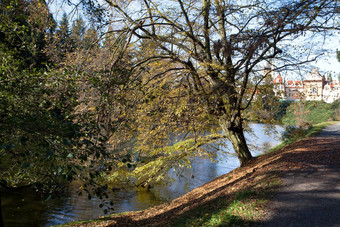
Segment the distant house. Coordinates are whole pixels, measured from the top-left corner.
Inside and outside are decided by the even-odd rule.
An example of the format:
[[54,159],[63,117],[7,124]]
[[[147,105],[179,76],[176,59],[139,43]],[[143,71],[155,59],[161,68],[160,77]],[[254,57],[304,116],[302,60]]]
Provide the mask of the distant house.
[[292,101],[297,100],[304,99],[304,95],[303,91],[304,91],[303,83],[300,81],[287,81],[285,84],[285,98]]
[[304,89],[305,99],[309,101],[315,101],[315,100],[319,101],[323,100],[323,94],[324,86],[328,83],[324,80],[326,79],[315,69],[314,69],[305,77],[307,78],[303,81],[304,87]]
[[283,82],[282,77],[279,75],[274,79],[273,84],[274,84],[273,88],[275,95],[283,99],[286,97],[285,92],[285,86]]
[[328,103],[331,103],[340,98],[340,87],[339,83],[337,83],[330,81],[326,81],[324,76],[321,75],[318,70],[314,69],[306,76],[304,81],[294,81],[290,80],[285,82],[283,81],[281,76],[277,75],[275,79],[272,81],[275,94],[283,99],[292,101],[303,100],[310,100],[308,101],[316,100],[320,101],[322,100]]

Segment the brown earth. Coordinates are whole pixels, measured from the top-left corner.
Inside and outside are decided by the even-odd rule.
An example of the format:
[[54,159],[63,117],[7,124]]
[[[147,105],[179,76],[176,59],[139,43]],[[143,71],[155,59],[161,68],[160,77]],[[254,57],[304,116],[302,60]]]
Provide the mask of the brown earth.
[[[256,190],[264,179],[269,179],[273,176],[283,176],[296,172],[307,170],[314,170],[320,168],[340,168],[340,143],[339,138],[333,137],[312,137],[301,140],[277,151],[258,157],[247,166],[238,168],[227,174],[223,175],[208,183],[195,189],[189,193],[170,202],[144,210],[115,215],[98,219],[98,222],[78,224],[75,226],[159,226],[163,225],[168,226],[179,218],[188,215],[189,211],[198,207],[203,207],[208,205],[209,209],[213,209],[213,205],[214,201],[221,200],[230,201],[238,191],[251,188]],[[260,223],[268,217],[265,207],[262,207],[259,216],[255,218],[254,223]]]

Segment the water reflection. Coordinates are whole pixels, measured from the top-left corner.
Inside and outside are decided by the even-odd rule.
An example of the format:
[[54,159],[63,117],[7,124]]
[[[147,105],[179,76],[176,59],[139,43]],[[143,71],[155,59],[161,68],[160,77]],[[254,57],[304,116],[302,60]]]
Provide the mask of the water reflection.
[[[40,197],[28,190],[7,194],[2,197],[3,214],[5,221],[5,226],[48,226],[60,224],[76,220],[81,220],[92,219],[104,215],[103,210],[98,207],[103,202],[99,199],[94,198],[88,201],[87,195],[77,196],[77,185],[71,185],[69,192],[62,198],[46,201],[42,201]],[[162,185],[157,185],[147,191],[122,190],[109,193],[109,200],[112,200],[114,204],[114,212],[120,212],[138,210],[143,209],[169,201],[178,197],[208,182],[221,175],[229,172],[239,166],[239,162],[235,156],[221,152],[220,151],[217,156],[218,162],[211,162],[210,160],[197,158],[193,160],[192,169],[185,169],[181,174],[185,177],[175,177],[175,181]],[[276,131],[276,135],[268,135],[263,129],[268,128],[268,126],[260,124],[253,124],[251,127],[254,133],[246,133],[248,144],[252,144],[251,149],[253,155],[258,155],[272,147],[279,144],[280,140],[277,136],[283,132],[283,128],[278,126],[272,126]]]

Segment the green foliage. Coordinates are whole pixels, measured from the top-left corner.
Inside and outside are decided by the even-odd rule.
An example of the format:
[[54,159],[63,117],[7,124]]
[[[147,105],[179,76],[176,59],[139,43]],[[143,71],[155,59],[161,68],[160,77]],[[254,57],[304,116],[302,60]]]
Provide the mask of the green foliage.
[[[74,123],[69,111],[65,107],[71,104],[66,104],[58,97],[51,96],[51,90],[48,86],[50,74],[45,72],[15,71],[12,70],[9,78],[2,76],[1,80],[0,103],[0,115],[1,119],[0,130],[0,146],[1,152],[0,169],[0,179],[6,183],[7,187],[20,187],[24,185],[47,184],[56,183],[59,179],[69,181],[76,174],[75,170],[68,162],[70,159],[68,155],[73,152],[76,146],[76,140],[79,127]],[[8,69],[13,66],[1,64],[2,68]],[[0,74],[4,75],[4,71],[0,70]]]
[[291,102],[287,100],[281,101],[280,99],[278,106],[278,108],[277,108],[275,113],[274,116],[275,119],[281,122],[284,116],[286,115],[287,109],[291,104]]
[[[97,32],[93,29],[85,30],[83,37],[81,37],[81,30],[78,34],[80,45],[71,52],[67,53],[66,58],[58,66],[61,72],[66,72],[66,76],[73,80],[75,87],[80,88],[75,91],[77,105],[72,108],[72,113],[76,122],[80,125],[80,131],[82,135],[79,142],[81,146],[73,156],[82,165],[86,165],[87,176],[81,176],[89,183],[86,188],[88,195],[96,194],[97,187],[92,188],[93,186],[102,184],[102,181],[107,179],[108,175],[119,173],[120,180],[125,176],[117,169],[120,162],[122,170],[125,168],[129,170],[135,166],[132,152],[135,136],[135,128],[131,127],[136,111],[131,111],[134,102],[139,102],[140,96],[137,90],[129,89],[133,86],[138,85],[138,80],[133,80],[130,78],[131,74],[128,69],[130,65],[127,59],[125,51],[128,53],[124,44],[124,39],[119,43],[116,42],[113,35],[112,40],[101,47],[98,43],[100,42]],[[73,27],[73,32],[77,33],[77,29]]]
[[331,104],[331,108],[334,109],[334,120],[335,120],[339,121],[340,119],[340,100],[337,100]]
[[76,173],[75,165],[71,165],[70,161],[69,154],[74,152],[79,135],[79,127],[75,124],[71,114],[72,107],[75,105],[75,101],[73,89],[75,88],[74,84],[65,78],[58,77],[53,71],[49,71],[44,68],[40,68],[27,66],[25,59],[15,58],[23,49],[12,50],[8,49],[8,45],[3,41],[0,47],[2,54],[0,61],[0,123],[0,180],[3,186],[10,188],[21,187],[27,185],[33,185],[43,190],[45,186],[56,184],[65,181],[70,181]]
[[255,99],[250,106],[246,111],[245,117],[248,121],[252,121],[270,124],[274,124],[281,120],[282,117],[285,113],[287,107],[291,103],[287,102],[283,102],[279,101],[279,97],[276,96],[273,90],[273,84],[267,83],[263,85],[258,87],[257,93],[254,99]]
[[53,22],[49,15],[48,9],[45,3],[38,1],[33,1],[30,5],[28,1],[22,0],[16,0],[14,1],[6,1],[1,3],[0,8],[0,47],[4,53],[9,53],[16,61],[20,61],[20,65],[16,65],[22,69],[31,68],[42,68],[48,62],[48,58],[43,51],[46,44],[45,35],[52,30]]
[[57,27],[57,29],[51,40],[52,41],[46,51],[51,58],[53,59],[54,63],[59,63],[64,61],[68,54],[69,53],[73,50],[73,40],[71,37],[71,32],[70,30],[68,18],[66,13],[64,12],[62,18]]
[[[223,141],[218,141],[225,138],[220,134],[210,134],[212,135],[200,136],[173,143],[173,145],[163,146],[157,149],[138,150],[138,156],[131,160],[123,159],[123,166],[129,167],[127,168],[121,169],[113,174],[108,178],[111,182],[128,181],[132,182],[139,186],[145,186],[151,183],[161,182],[169,180],[168,172],[172,169],[175,170],[181,170],[190,167],[192,158],[198,155],[205,158],[210,158],[212,161],[215,154],[208,149],[209,143],[214,143],[215,148],[224,145]],[[135,149],[143,149],[148,148],[148,146],[136,146]]]
[[62,189],[57,185],[72,181],[81,171],[79,159],[84,143],[81,138],[83,134],[74,117],[73,111],[77,103],[77,92],[78,86],[68,70],[55,71],[50,68],[50,63],[44,51],[46,44],[43,37],[49,37],[52,27],[47,6],[41,1],[12,1],[7,4],[1,4],[0,25],[1,29],[0,36],[0,140],[0,185],[6,189],[12,189],[31,186],[43,192],[48,192]]
[[288,125],[296,125],[301,118],[305,123],[314,124],[320,123],[326,121],[335,119],[336,114],[335,113],[339,106],[339,100],[331,104],[328,104],[322,101],[302,101],[300,102],[293,103],[286,109],[286,115],[282,119],[283,124]]

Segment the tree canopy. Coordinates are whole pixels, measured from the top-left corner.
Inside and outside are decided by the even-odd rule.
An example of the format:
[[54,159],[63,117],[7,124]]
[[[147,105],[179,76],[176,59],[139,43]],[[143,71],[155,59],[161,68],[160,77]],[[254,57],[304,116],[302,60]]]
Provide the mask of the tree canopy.
[[33,186],[44,191],[49,190],[47,185],[53,185],[72,178],[71,167],[68,163],[67,157],[74,147],[73,141],[79,128],[72,120],[71,114],[72,96],[69,89],[64,89],[64,78],[59,78],[49,67],[51,61],[44,51],[47,44],[45,37],[49,36],[53,29],[54,23],[45,4],[39,1],[28,2],[24,1],[12,1],[7,3],[2,1],[1,8],[1,32],[0,48],[2,56],[0,62],[0,84],[1,88],[0,95],[0,117],[1,121],[0,128],[0,185],[7,189],[14,189],[29,186]]
[[101,158],[102,147],[99,142],[94,143],[90,140],[95,136],[89,134],[94,133],[94,129],[89,132],[88,128],[95,128],[96,122],[83,121],[75,109],[80,105],[81,87],[77,79],[81,72],[73,69],[74,63],[66,64],[75,50],[76,44],[82,49],[82,44],[78,43],[72,44],[72,37],[77,37],[77,41],[81,43],[83,29],[81,23],[72,35],[68,27],[68,20],[65,13],[59,26],[50,13],[46,4],[42,1],[32,1],[18,0],[16,1],[2,1],[0,7],[0,49],[1,53],[0,66],[0,187],[10,190],[14,190],[26,187],[35,187],[39,192],[48,193],[61,189],[58,185],[68,183],[77,178],[91,179],[98,174],[97,165],[90,167],[83,173],[84,165]]
[[[113,27],[132,36],[129,43],[135,54],[132,60],[134,64],[130,69],[131,75],[130,80],[138,81],[141,94],[135,117],[137,140],[135,150],[140,157],[146,156],[153,157],[153,161],[137,162],[135,173],[153,173],[158,175],[175,165],[179,166],[184,159],[189,162],[192,155],[209,155],[209,149],[199,149],[210,142],[219,141],[220,138],[229,138],[241,164],[245,165],[252,158],[244,136],[245,124],[245,111],[259,95],[260,88],[270,73],[263,73],[263,67],[274,59],[280,60],[279,69],[315,60],[310,58],[294,59],[287,45],[305,35],[310,35],[337,28],[336,14],[338,8],[337,1],[325,0],[268,1],[258,0],[248,1],[198,0],[186,1],[179,0],[165,1],[133,1],[105,0],[116,11]],[[173,144],[169,140],[169,133],[173,133],[186,141]],[[215,130],[206,136],[207,128],[217,124],[223,133]]]

